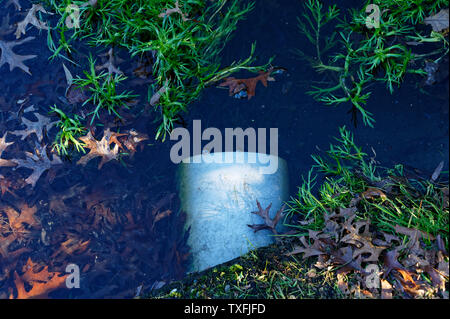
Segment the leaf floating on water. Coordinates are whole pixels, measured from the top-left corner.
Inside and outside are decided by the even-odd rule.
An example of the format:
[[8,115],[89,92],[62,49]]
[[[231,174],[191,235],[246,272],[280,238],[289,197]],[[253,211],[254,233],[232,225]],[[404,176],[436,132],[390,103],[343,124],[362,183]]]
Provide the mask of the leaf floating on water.
[[33,4],[31,8],[28,12],[24,20],[18,23],[17,25],[17,29],[15,34],[16,36],[16,40],[20,38],[22,34],[25,35],[28,24],[31,24],[40,30],[48,30],[48,26],[43,22],[39,20],[36,16],[36,12],[48,13],[43,7],[41,4]]
[[28,184],[31,184],[34,189],[36,183],[42,174],[53,166],[55,165],[62,164],[62,162],[59,157],[53,154],[52,160],[49,159],[46,149],[46,145],[42,146],[36,143],[36,147],[35,154],[29,152],[25,152],[27,157],[25,160],[21,159],[14,159],[13,161],[19,165],[15,168],[27,168],[33,170],[33,173],[24,181]]
[[22,40],[18,41],[5,42],[0,40],[1,58],[0,56],[0,69],[6,62],[10,67],[10,71],[17,67],[21,69],[25,72],[31,75],[29,68],[22,62],[36,57],[36,55],[26,55],[24,56],[15,54],[12,50],[15,46],[19,45],[34,39],[34,37],[29,37]]
[[266,72],[260,71],[258,76],[252,78],[244,79],[237,79],[233,77],[229,77],[225,78],[225,82],[218,85],[224,87],[229,87],[229,96],[235,95],[239,93],[245,89],[246,90],[248,99],[251,99],[251,97],[255,96],[255,92],[257,83],[261,81],[264,86],[267,87],[269,81],[275,81],[275,79],[270,75],[277,70],[271,66]]
[[424,19],[424,23],[432,26],[433,31],[440,32],[444,30],[449,28],[449,9],[441,9],[438,13],[432,16],[428,17]]

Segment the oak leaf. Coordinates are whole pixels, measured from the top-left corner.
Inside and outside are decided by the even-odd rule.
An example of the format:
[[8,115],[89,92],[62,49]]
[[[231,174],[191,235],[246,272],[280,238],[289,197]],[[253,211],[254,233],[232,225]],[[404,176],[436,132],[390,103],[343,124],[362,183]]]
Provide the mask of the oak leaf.
[[95,69],[98,70],[107,69],[110,76],[112,76],[112,74],[117,74],[119,75],[124,73],[118,69],[114,64],[114,59],[113,50],[112,48],[105,54],[100,55],[103,56],[107,56],[109,60],[102,65],[96,66]]
[[[48,266],[45,266],[44,269],[37,273],[33,272],[33,267],[29,267],[23,276],[21,278],[17,273],[17,271],[14,272],[14,282],[16,286],[17,292],[17,299],[48,298],[48,294],[53,291],[60,288],[65,287],[65,281],[68,275],[69,274],[62,275],[58,272],[48,272]],[[25,288],[24,282],[26,282],[32,286],[32,287],[28,292]],[[13,294],[11,294],[10,299],[14,298]],[[27,280],[23,279],[26,278]]]
[[6,8],[13,4],[16,9],[16,10],[20,11],[22,10],[22,6],[20,5],[19,0],[8,0],[8,2],[6,4],[5,8]]
[[433,31],[440,32],[444,30],[449,28],[449,10],[448,8],[446,9],[441,9],[439,12],[432,16],[427,17],[424,19],[424,23],[432,26]]
[[21,69],[25,72],[31,75],[29,68],[22,62],[36,57],[36,55],[23,55],[25,56],[15,54],[12,50],[15,46],[19,45],[34,39],[34,37],[28,37],[19,41],[15,41],[7,42],[0,40],[0,48],[1,52],[0,63],[0,69],[4,64],[8,63],[10,67],[9,66],[10,71],[17,67]]
[[271,230],[275,235],[278,234],[276,230],[276,227],[280,219],[284,216],[283,213],[285,208],[284,204],[276,214],[272,220],[269,215],[269,211],[272,205],[273,204],[269,204],[269,206],[264,209],[263,210],[258,200],[256,200],[258,211],[252,213],[257,215],[261,217],[263,219],[264,223],[265,224],[259,224],[247,225],[254,230],[255,233],[260,230],[267,229]]
[[15,142],[6,142],[7,133],[6,132],[4,136],[0,138],[0,167],[9,167],[16,166],[16,163],[12,160],[1,159],[2,154],[6,148],[14,143]]
[[88,133],[86,136],[80,137],[80,140],[85,143],[86,148],[90,149],[90,152],[82,157],[78,160],[77,164],[85,165],[92,159],[98,157],[102,158],[97,169],[101,169],[104,164],[110,161],[118,158],[119,152],[119,145],[115,143],[115,145],[111,150],[110,144],[113,142],[112,139],[116,138],[118,133],[112,133],[109,128],[103,132],[105,133],[100,141],[95,139],[90,131]]
[[183,21],[187,21],[191,19],[187,18],[186,19],[186,14],[182,12],[179,6],[178,0],[175,3],[175,8],[167,9],[166,10],[166,11],[159,14],[158,17],[163,18],[167,17],[174,13],[179,13],[181,16]]
[[229,77],[225,78],[223,83],[219,84],[219,86],[224,87],[229,86],[229,95],[231,96],[236,94],[246,89],[248,99],[251,99],[251,97],[255,96],[255,92],[257,83],[260,82],[267,88],[267,81],[275,81],[275,79],[269,75],[275,70],[272,66],[267,72],[259,71],[259,75],[255,77],[251,78],[243,79],[237,79],[233,77]]
[[52,160],[50,160],[47,154],[46,145],[42,146],[36,142],[35,144],[36,146],[35,153],[25,152],[26,156],[26,160],[20,159],[14,159],[13,161],[19,165],[15,168],[27,168],[33,170],[33,173],[24,181],[28,184],[31,184],[34,189],[36,183],[42,174],[53,166],[55,165],[62,164],[61,159],[57,155],[53,154]]
[[50,119],[37,113],[33,113],[37,120],[36,122],[31,121],[22,116],[22,123],[26,126],[26,130],[20,130],[9,132],[15,135],[21,136],[21,140],[23,140],[30,135],[34,133],[37,137],[40,143],[43,139],[43,134],[44,130],[49,131],[57,122],[50,122]]
[[41,4],[33,4],[31,8],[29,10],[24,20],[18,23],[17,25],[17,29],[15,35],[16,35],[16,39],[20,39],[21,35],[26,33],[26,27],[30,24],[31,24],[40,30],[48,30],[48,26],[37,18],[36,15],[39,12],[44,13],[48,13],[43,7]]

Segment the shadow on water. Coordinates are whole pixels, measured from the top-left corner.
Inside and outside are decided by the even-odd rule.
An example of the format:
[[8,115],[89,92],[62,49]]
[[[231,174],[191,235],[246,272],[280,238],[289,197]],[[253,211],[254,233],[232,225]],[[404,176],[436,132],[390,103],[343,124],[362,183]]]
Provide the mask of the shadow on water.
[[[34,188],[24,181],[32,171],[1,166],[0,230],[0,298],[18,297],[17,287],[24,286],[28,292],[32,281],[35,294],[41,297],[36,273],[44,276],[47,266],[49,271],[64,274],[67,263],[76,264],[81,270],[81,289],[57,289],[49,296],[77,298],[133,297],[139,289],[147,289],[183,277],[188,253],[183,232],[183,215],[179,210],[174,178],[176,165],[170,162],[169,154],[173,141],[152,141],[156,126],[153,113],[144,107],[146,94],[145,84],[130,80],[127,88],[142,94],[136,106],[142,113],[130,115],[130,120],[125,124],[105,121],[106,126],[124,131],[132,128],[151,136],[133,156],[109,162],[98,170],[99,159],[92,160],[84,167],[66,159],[61,165],[53,166],[41,176]],[[353,127],[345,106],[334,108],[317,103],[307,93],[312,80],[320,80],[307,64],[297,58],[293,52],[296,47],[308,51],[307,44],[298,32],[295,19],[302,12],[299,1],[281,1],[257,0],[255,9],[246,20],[240,23],[234,37],[223,53],[225,64],[248,56],[252,42],[257,41],[258,62],[264,63],[275,54],[274,65],[286,67],[289,71],[266,88],[259,84],[252,100],[237,100],[228,96],[228,92],[214,87],[206,89],[200,100],[192,105],[184,120],[191,129],[193,119],[201,119],[203,128],[214,127],[221,129],[241,127],[266,128],[275,127],[279,129],[279,155],[288,162],[292,195],[312,163],[310,155],[327,146],[343,124],[352,129],[358,145],[376,151],[376,159],[386,166],[401,162],[430,175],[442,159],[448,169],[448,80],[427,89],[428,95],[419,91],[417,78],[408,76],[401,88],[391,95],[382,87],[375,87],[367,107],[376,117],[375,129],[363,126]],[[46,33],[31,28],[24,37],[35,36],[34,40],[13,49],[19,55],[37,54],[36,58],[25,61],[32,72],[31,76],[16,68],[12,73],[5,64],[0,70],[0,137],[7,132],[23,130],[22,119],[37,120],[31,113],[38,113],[54,120],[48,113],[50,105],[63,105],[60,97],[64,95],[66,82],[61,60],[47,61],[51,54],[47,47]],[[15,141],[3,153],[2,159],[25,158],[25,152],[33,152],[38,137],[33,133],[22,141],[19,136],[8,133],[7,142]],[[0,20],[10,18],[9,26],[23,19],[25,11],[18,12],[12,5],[5,10],[3,0]],[[118,52],[125,61],[119,66],[130,76],[137,63]],[[51,144],[57,131],[50,128],[40,144]],[[15,34],[6,32],[2,23],[0,40],[13,41]],[[101,139],[103,130],[100,126],[95,132],[97,139]],[[360,1],[347,1],[347,7],[358,6]],[[22,0],[25,10],[32,6]],[[87,56],[85,49],[81,47],[82,53]]]

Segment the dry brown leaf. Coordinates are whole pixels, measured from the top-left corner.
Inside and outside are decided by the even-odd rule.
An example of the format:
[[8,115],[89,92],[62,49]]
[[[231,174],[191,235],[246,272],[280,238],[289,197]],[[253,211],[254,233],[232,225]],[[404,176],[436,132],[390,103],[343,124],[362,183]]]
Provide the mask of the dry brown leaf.
[[255,96],[255,92],[257,83],[261,81],[261,83],[267,88],[267,82],[276,80],[270,76],[274,70],[273,66],[266,71],[267,72],[260,71],[258,76],[252,78],[242,79],[237,79],[233,77],[228,77],[224,79],[225,82],[219,84],[219,86],[224,87],[229,87],[229,95],[231,96],[236,94],[245,89],[246,89],[248,99],[251,99],[251,97]]
[[264,229],[268,229],[272,231],[275,235],[278,234],[276,227],[280,219],[284,216],[283,212],[285,208],[284,204],[276,214],[273,219],[270,218],[269,211],[272,205],[273,204],[269,204],[269,206],[264,209],[263,210],[258,200],[256,200],[258,211],[252,213],[259,216],[263,219],[264,223],[265,224],[258,224],[248,225],[248,227],[253,228],[255,233],[256,232]]
[[[24,280],[18,275],[16,271],[14,273],[14,282],[16,286],[17,292],[17,299],[48,298],[48,294],[53,291],[59,288],[65,287],[65,282],[67,275],[59,276],[62,274],[57,272],[48,273],[48,266],[45,266],[43,270],[39,273],[35,273],[32,271],[32,267],[27,270],[26,274],[26,278],[28,278],[28,283],[33,287],[28,291],[26,290],[24,284]],[[14,299],[13,293],[11,294],[9,299]],[[47,278],[47,280],[39,280],[43,278]],[[52,277],[49,279],[50,275]]]
[[158,17],[163,18],[167,17],[174,13],[179,13],[181,16],[183,21],[187,21],[191,19],[187,18],[186,19],[186,14],[182,12],[179,6],[178,0],[175,3],[175,8],[167,9],[166,10],[166,11],[159,14]]
[[19,41],[15,41],[7,42],[0,40],[0,49],[1,53],[0,62],[0,69],[5,63],[9,64],[10,71],[17,67],[21,69],[25,72],[31,75],[29,68],[22,62],[36,57],[36,55],[23,55],[25,56],[15,54],[12,50],[14,46],[20,45],[24,43],[34,39],[34,37],[28,37]]
[[393,296],[392,295],[393,290],[392,286],[387,280],[383,279],[381,279],[381,299],[392,299]]
[[85,165],[92,159],[98,157],[102,158],[97,169],[101,169],[104,164],[110,161],[118,158],[119,152],[119,145],[115,144],[113,149],[110,148],[110,144],[112,143],[111,138],[115,136],[118,133],[112,133],[109,128],[104,131],[104,135],[100,141],[97,141],[92,135],[90,130],[87,135],[79,139],[86,144],[86,148],[90,149],[89,153],[85,155],[78,160],[77,164]]
[[361,194],[362,198],[368,199],[372,199],[376,197],[379,197],[384,200],[387,198],[386,196],[380,189],[374,188],[369,187],[368,189]]
[[394,249],[394,250],[389,251],[385,254],[384,263],[385,268],[384,273],[384,278],[386,278],[393,269],[397,270],[401,269],[403,270],[404,269],[403,265],[399,263],[397,259],[399,254],[398,249]]
[[34,216],[38,209],[34,206],[30,208],[26,203],[22,203],[19,207],[20,211],[20,215],[16,210],[11,207],[7,206],[0,207],[0,211],[3,211],[7,215],[9,224],[13,232],[20,232],[26,228],[24,224],[28,224],[31,227],[36,227],[40,225],[39,220]]
[[[142,133],[140,133],[133,129],[132,129],[128,131],[128,134],[123,134],[128,136],[127,137],[123,142],[124,146],[127,148],[130,153],[130,157],[134,157],[133,156],[137,149],[137,146],[142,142],[149,139],[149,135]],[[141,144],[141,151],[143,148],[143,144]]]
[[337,282],[339,290],[345,295],[346,295],[350,294],[350,290],[349,290],[347,282],[343,279],[345,279],[345,275],[341,273],[338,273],[337,276]]

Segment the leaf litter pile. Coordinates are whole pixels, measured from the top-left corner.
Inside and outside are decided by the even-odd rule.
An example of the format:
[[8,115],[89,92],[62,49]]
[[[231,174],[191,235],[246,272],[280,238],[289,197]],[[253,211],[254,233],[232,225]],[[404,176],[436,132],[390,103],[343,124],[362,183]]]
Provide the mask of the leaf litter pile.
[[[396,295],[407,297],[428,297],[437,296],[448,299],[448,254],[440,237],[435,238],[416,229],[396,226],[395,231],[398,235],[380,231],[376,231],[368,219],[357,219],[357,207],[350,207],[331,214],[325,217],[325,229],[317,231],[309,230],[308,235],[300,237],[300,244],[286,255],[303,254],[303,258],[317,256],[317,262],[313,265],[320,270],[336,266],[339,289],[345,294],[355,297],[385,298],[389,299]],[[431,249],[426,249],[422,239],[430,239],[434,244]],[[351,272],[356,274],[351,282],[344,280],[345,276]]]
[[[145,132],[146,114],[123,113],[119,121],[110,114],[102,114],[99,125],[90,125],[79,139],[84,150],[76,161],[57,153],[51,143],[55,140],[58,118],[47,110],[49,105],[62,103],[67,108],[79,104],[81,118],[90,111],[87,106],[80,106],[87,98],[84,92],[73,87],[70,71],[60,62],[56,72],[47,72],[36,79],[26,62],[41,59],[35,54],[17,54],[37,37],[24,34],[48,29],[47,24],[39,18],[48,14],[40,4],[30,4],[31,8],[23,10],[18,0],[1,3],[2,7],[18,10],[12,19],[5,9],[0,26],[0,71],[14,74],[1,83],[2,93],[0,97],[0,298],[45,298],[49,297],[100,298],[128,298],[140,295],[143,290],[159,287],[182,276],[188,253],[185,245],[187,233],[183,233],[184,215],[178,212],[178,204],[173,194],[167,190],[168,178],[155,175],[154,169],[163,171],[165,167],[148,166],[147,158],[134,154],[144,150],[145,143],[149,138]],[[80,270],[80,289],[66,289],[68,274],[66,266],[75,264]],[[120,63],[111,50],[103,56],[108,60],[98,68],[106,68],[110,73],[120,72],[113,63]],[[131,73],[138,61],[122,71]],[[152,81],[147,77],[134,86]]]

